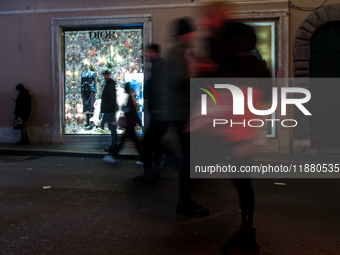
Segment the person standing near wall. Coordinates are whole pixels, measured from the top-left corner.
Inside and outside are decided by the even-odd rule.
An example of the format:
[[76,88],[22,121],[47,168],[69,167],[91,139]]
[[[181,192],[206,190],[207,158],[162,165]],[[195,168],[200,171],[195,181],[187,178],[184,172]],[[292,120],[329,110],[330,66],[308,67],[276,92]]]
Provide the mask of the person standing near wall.
[[110,150],[118,148],[117,147],[117,136],[116,125],[112,125],[112,122],[115,122],[117,106],[116,93],[116,86],[115,88],[116,82],[110,77],[110,73],[107,69],[103,74],[104,78],[106,82],[104,89],[102,93],[101,109],[101,113],[103,113],[102,123],[101,124],[101,128],[104,129],[105,122],[106,123],[108,123],[109,130],[111,131],[111,144],[109,148]]
[[31,108],[31,97],[28,90],[27,91],[24,85],[20,83],[16,87],[16,89],[19,93],[17,99],[14,101],[16,102],[15,109],[15,116],[16,120],[22,121],[21,133],[22,137],[20,141],[15,144],[18,145],[26,145],[30,144],[26,126],[26,122],[30,116]]

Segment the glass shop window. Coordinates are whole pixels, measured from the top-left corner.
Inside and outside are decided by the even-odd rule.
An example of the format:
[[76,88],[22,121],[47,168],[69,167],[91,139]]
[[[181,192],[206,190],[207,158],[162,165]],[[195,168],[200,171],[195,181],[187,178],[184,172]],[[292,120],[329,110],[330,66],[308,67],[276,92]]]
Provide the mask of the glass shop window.
[[[144,81],[142,50],[143,30],[143,26],[127,26],[110,28],[67,30],[64,31],[64,96],[64,134],[106,134],[110,133],[107,124],[101,126],[102,114],[100,111],[102,93],[105,85],[105,81],[102,73],[107,70],[111,73],[111,77],[116,83],[116,90],[118,109],[116,116],[118,120],[123,114],[122,109],[126,103],[128,96],[124,90],[125,83],[129,82],[131,86],[130,94],[134,100],[138,114],[144,125],[143,107],[143,79]],[[117,125],[117,133],[120,134],[125,131]],[[136,132],[142,134],[142,128],[136,126]]]
[[[256,47],[253,51],[253,54],[265,64],[270,72],[272,78],[280,78],[279,77],[279,60],[278,33],[278,21],[253,21],[249,22],[244,22],[253,28],[257,38],[257,42]],[[277,137],[277,130],[276,123],[268,124],[268,122],[266,126],[267,132],[266,136],[272,138]],[[277,119],[276,114],[278,113],[274,113],[270,116],[266,116],[267,119]],[[278,87],[277,82],[273,79],[273,87]]]

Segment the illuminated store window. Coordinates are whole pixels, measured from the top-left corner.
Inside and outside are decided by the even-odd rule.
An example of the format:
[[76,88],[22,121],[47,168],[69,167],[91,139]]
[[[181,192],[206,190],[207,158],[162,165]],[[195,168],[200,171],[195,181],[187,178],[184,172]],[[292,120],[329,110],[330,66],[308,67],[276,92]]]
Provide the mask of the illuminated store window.
[[[64,60],[64,134],[109,134],[107,126],[101,127],[102,114],[100,112],[102,91],[103,91],[105,83],[102,73],[106,70],[111,71],[111,78],[116,82],[117,100],[118,107],[117,118],[123,115],[122,108],[126,103],[128,97],[123,88],[126,82],[130,82],[131,86],[131,94],[134,99],[139,116],[143,122],[143,79],[144,79],[142,54],[143,30],[143,26],[134,26],[130,26],[92,29],[70,29],[64,30],[64,46],[65,44]],[[117,133],[121,134],[124,130],[117,126]],[[136,127],[136,133],[142,133],[142,128]]]
[[[271,22],[247,22],[244,24],[250,25],[254,29],[257,39],[257,43],[255,48],[252,53],[265,64],[270,72],[272,78],[279,78],[278,65],[278,59],[277,42],[277,38],[276,30],[277,22]],[[276,125],[274,122],[270,125],[266,125],[267,131],[267,137],[276,137]],[[275,112],[271,116],[267,116],[268,118],[275,119]],[[273,79],[273,86],[276,87],[275,79]]]

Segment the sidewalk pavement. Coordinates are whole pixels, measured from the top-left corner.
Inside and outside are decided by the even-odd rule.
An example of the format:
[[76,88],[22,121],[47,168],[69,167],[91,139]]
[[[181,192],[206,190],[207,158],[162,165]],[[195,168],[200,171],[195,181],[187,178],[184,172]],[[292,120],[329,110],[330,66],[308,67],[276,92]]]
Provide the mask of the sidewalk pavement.
[[[107,153],[103,150],[109,147],[110,143],[71,144],[34,144],[22,146],[6,143],[0,143],[0,155],[16,155],[23,156],[27,155],[34,156],[67,156],[76,157],[97,158],[101,158]],[[293,163],[340,163],[340,154],[295,154],[273,153],[259,153],[255,156],[255,160],[260,162]],[[132,143],[126,143],[119,155],[118,159],[133,159],[138,160],[138,153]]]
[[[18,145],[7,143],[0,143],[0,155],[13,155],[24,156],[28,155],[33,156],[61,156],[95,158],[101,158],[106,154],[105,149],[109,147],[111,143],[102,143],[80,144],[40,144],[22,145]],[[138,159],[138,153],[131,142],[126,144],[121,151],[118,158],[123,159]]]

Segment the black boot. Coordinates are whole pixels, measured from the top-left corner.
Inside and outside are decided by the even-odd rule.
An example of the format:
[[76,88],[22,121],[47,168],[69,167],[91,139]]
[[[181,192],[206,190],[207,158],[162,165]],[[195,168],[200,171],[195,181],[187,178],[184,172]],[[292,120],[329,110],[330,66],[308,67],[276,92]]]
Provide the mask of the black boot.
[[259,253],[259,246],[257,243],[255,238],[256,234],[256,230],[251,227],[243,226],[241,226],[239,230],[224,244],[219,248],[219,250],[222,254],[231,255],[258,255]]

